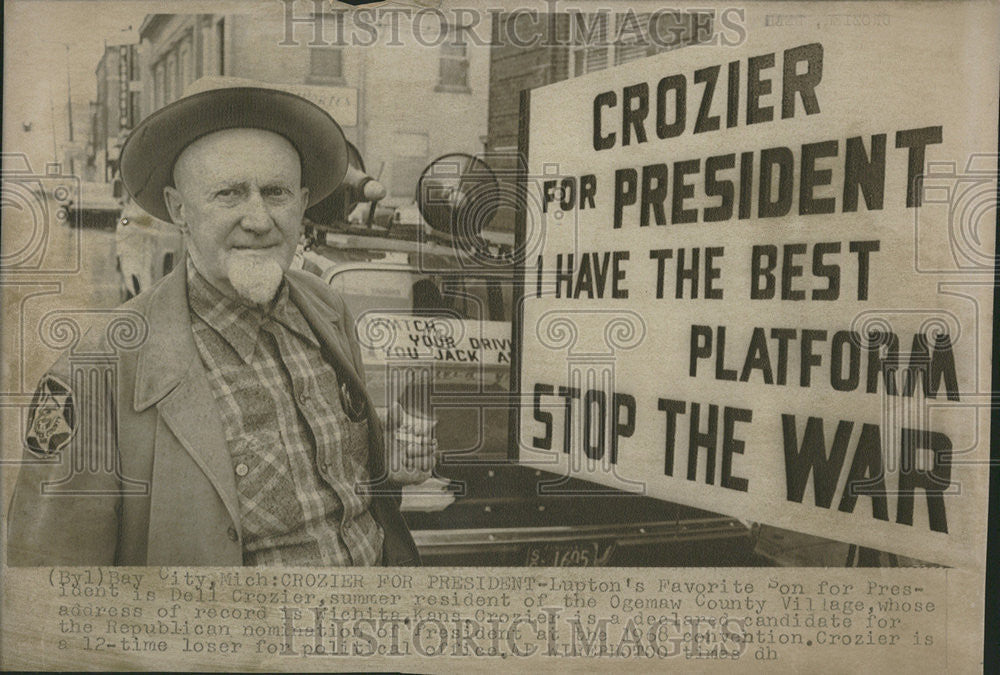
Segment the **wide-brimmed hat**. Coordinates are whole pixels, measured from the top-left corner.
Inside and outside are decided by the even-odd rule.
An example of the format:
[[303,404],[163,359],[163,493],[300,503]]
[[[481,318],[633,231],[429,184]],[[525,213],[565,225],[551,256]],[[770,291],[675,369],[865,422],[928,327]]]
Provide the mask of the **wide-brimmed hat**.
[[182,97],[148,116],[130,134],[121,150],[120,171],[124,184],[135,201],[150,214],[162,220],[171,221],[163,197],[163,188],[173,183],[172,175],[175,162],[185,148],[200,137],[224,129],[247,128],[267,130],[283,136],[294,146],[300,156],[303,185],[309,189],[309,206],[319,202],[339,186],[344,177],[348,162],[346,141],[340,126],[325,110],[305,98],[267,85],[237,78],[212,76],[200,78],[191,85]]

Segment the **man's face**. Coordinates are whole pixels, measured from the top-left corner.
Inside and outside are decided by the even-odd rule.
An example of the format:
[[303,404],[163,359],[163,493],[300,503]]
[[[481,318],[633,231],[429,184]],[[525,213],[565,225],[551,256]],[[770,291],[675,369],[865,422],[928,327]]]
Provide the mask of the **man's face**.
[[284,272],[291,263],[299,237],[303,215],[308,202],[308,190],[302,186],[299,156],[293,146],[278,134],[258,129],[233,129],[212,133],[195,141],[182,152],[174,167],[174,187],[164,188],[165,200],[173,220],[187,231],[189,250],[196,268],[211,283],[224,293],[262,304],[273,298]]

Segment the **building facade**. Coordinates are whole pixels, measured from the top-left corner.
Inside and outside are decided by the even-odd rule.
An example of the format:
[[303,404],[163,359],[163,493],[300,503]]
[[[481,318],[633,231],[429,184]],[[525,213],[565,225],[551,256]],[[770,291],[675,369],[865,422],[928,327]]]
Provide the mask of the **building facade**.
[[[307,97],[331,113],[360,153],[368,171],[388,188],[387,206],[399,206],[413,202],[418,177],[434,158],[449,153],[484,154],[502,176],[513,176],[517,144],[519,92],[713,38],[713,13],[670,11],[639,14],[630,11],[546,14],[483,12],[466,24],[457,23],[456,13],[422,11],[360,14],[356,11],[331,11],[328,4],[306,0],[283,0],[284,11],[252,14],[160,14],[147,16],[139,30],[140,45],[127,54],[110,47],[98,68],[100,132],[94,147],[105,147],[112,166],[116,156],[111,139],[147,115],[178,98],[195,79],[212,75],[234,76],[281,87]],[[114,72],[124,70],[120,59],[129,58],[128,110],[116,127],[115,86]],[[499,230],[513,231],[513,214],[504,212],[493,224]],[[359,16],[369,20],[359,28]]]
[[[292,24],[282,15],[150,15],[140,29],[142,95],[141,114],[145,116],[179,97],[190,83],[205,75],[223,75],[249,79],[288,89],[320,104],[340,123],[348,140],[357,147],[369,172],[388,187],[388,204],[412,202],[420,172],[436,157],[450,152],[482,153],[486,139],[490,50],[488,25],[483,27],[484,38],[459,45],[445,38],[455,27],[423,17],[416,23],[404,16],[394,16],[392,31],[400,37],[400,45],[386,45],[384,39],[366,47],[345,36],[345,22],[352,21],[346,12],[310,13],[311,3],[293,6]],[[376,23],[375,31],[390,28]]]
[[141,86],[138,51],[135,44],[106,45],[104,52],[96,67],[96,100],[92,103],[90,143],[88,151],[96,179],[108,183],[117,175],[118,157],[122,143],[138,118],[140,106]]

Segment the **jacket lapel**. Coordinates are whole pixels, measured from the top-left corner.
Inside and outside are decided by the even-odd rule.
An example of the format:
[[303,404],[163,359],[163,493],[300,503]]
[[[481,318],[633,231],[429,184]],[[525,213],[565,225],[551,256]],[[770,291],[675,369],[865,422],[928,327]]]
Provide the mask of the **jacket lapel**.
[[329,353],[339,374],[345,375],[355,390],[365,392],[366,388],[355,366],[350,354],[349,347],[343,336],[342,331],[353,330],[355,326],[341,326],[341,318],[328,305],[318,298],[289,274],[288,278],[290,299],[299,308],[321,343]]
[[321,343],[337,371],[339,377],[346,377],[350,387],[364,398],[368,421],[370,454],[369,459],[369,478],[368,487],[380,485],[385,471],[385,464],[383,460],[384,446],[384,434],[381,421],[376,413],[374,404],[369,396],[363,373],[359,373],[351,354],[350,345],[345,333],[356,328],[352,325],[341,325],[345,319],[314,293],[304,284],[296,279],[292,275],[288,275],[290,298],[299,308]]
[[231,458],[227,447],[223,428],[211,390],[200,361],[192,365],[191,372],[156,405],[164,422],[216,489],[239,532],[240,516],[238,496]]
[[[148,337],[138,356],[134,407],[137,413],[155,404],[163,421],[215,488],[237,528],[240,524],[238,495],[221,419],[193,338],[187,301],[186,278],[186,265],[179,264],[160,286],[152,290],[146,313],[148,324]],[[159,503],[154,494],[153,507]],[[171,499],[167,494],[165,504]]]

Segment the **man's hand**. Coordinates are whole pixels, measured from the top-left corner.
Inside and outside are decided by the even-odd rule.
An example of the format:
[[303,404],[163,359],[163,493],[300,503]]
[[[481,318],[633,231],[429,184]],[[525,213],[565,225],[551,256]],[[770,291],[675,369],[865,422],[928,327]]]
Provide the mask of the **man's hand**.
[[387,464],[389,480],[404,485],[417,484],[431,478],[438,448],[438,442],[434,435],[435,420],[408,414],[398,405],[389,419],[389,428],[387,436]]

